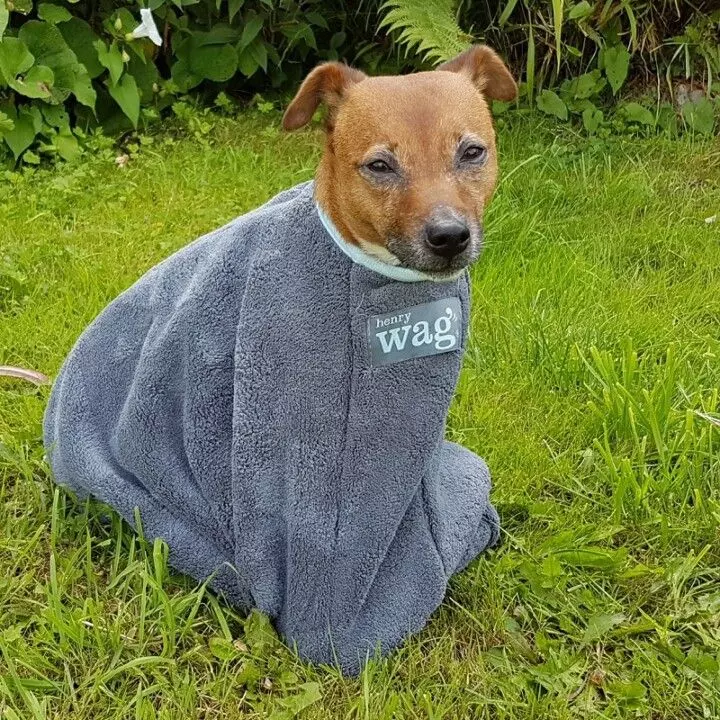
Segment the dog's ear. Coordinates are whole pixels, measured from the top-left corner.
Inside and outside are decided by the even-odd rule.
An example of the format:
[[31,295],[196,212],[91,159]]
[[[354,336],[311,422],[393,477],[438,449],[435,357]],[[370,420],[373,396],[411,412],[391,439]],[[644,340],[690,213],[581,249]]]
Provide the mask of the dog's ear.
[[475,45],[453,59],[442,64],[436,69],[438,70],[462,73],[468,76],[484,96],[492,100],[512,101],[516,98],[518,89],[515,81],[507,67],[503,61],[494,50],[484,45]]
[[320,65],[310,72],[303,82],[300,88],[284,114],[282,123],[284,130],[295,130],[307,124],[312,118],[320,104],[324,103],[329,107],[330,117],[341,101],[348,88],[366,78],[364,73],[339,62],[329,62]]

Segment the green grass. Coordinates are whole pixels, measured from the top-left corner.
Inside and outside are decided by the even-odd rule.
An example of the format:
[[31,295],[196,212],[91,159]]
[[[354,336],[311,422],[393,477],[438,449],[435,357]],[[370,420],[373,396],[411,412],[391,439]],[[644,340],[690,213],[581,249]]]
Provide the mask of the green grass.
[[[373,661],[359,679],[344,679],[335,671],[307,667],[276,643],[256,613],[249,620],[167,568],[164,546],[144,542],[100,506],[80,503],[54,486],[43,461],[39,427],[48,390],[0,378],[0,718],[169,718],[352,718],[372,720],[396,718],[711,718],[720,716],[720,276],[720,226],[704,220],[720,212],[720,147],[716,144],[635,139],[594,146],[570,135],[557,139],[553,128],[517,120],[501,131],[502,182],[487,221],[488,249],[473,271],[472,339],[449,423],[449,434],[486,458],[494,475],[494,498],[504,519],[503,544],[453,580],[446,601],[423,632],[385,660]],[[82,329],[104,305],[160,259],[199,235],[311,175],[318,156],[318,134],[281,135],[273,116],[218,121],[189,117],[183,132],[143,144],[126,168],[118,168],[108,148],[77,166],[7,178],[0,202],[0,364],[22,365],[53,374]]]

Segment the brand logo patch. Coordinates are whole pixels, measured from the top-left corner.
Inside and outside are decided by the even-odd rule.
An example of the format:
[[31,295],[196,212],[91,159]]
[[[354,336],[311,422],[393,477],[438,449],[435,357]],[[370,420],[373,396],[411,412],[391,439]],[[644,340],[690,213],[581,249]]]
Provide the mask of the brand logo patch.
[[383,314],[372,316],[368,319],[368,334],[373,366],[385,365],[409,359],[450,352],[458,348],[461,341],[462,313],[460,301],[456,296]]

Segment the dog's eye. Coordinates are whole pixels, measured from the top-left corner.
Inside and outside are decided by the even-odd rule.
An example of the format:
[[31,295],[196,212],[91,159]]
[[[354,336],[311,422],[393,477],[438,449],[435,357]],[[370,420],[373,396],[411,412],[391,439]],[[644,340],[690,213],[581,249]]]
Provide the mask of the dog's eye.
[[381,174],[385,174],[394,172],[391,166],[386,162],[382,160],[375,160],[365,165],[369,170],[375,173]]
[[487,155],[487,149],[479,145],[471,145],[464,150],[461,156],[461,161],[468,162],[475,162],[475,163],[484,161]]

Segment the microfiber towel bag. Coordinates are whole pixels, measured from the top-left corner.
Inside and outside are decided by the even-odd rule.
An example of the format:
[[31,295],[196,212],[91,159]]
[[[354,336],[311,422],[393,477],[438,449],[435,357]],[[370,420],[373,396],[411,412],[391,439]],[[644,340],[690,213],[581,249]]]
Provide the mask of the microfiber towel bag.
[[146,537],[166,540],[173,567],[209,584],[235,606],[267,612],[286,641],[305,659],[357,673],[368,656],[387,652],[423,626],[443,599],[449,577],[498,539],[498,516],[489,502],[490,479],[482,459],[444,438],[446,417],[460,369],[469,313],[467,276],[446,282],[399,282],[352,261],[328,233],[314,200],[312,182],[285,191],[260,208],[195,241],[155,267],[109,305],[85,331],[66,360],[52,390],[44,426],[46,449],[57,482],[81,495],[98,497],[132,524],[138,507]]

